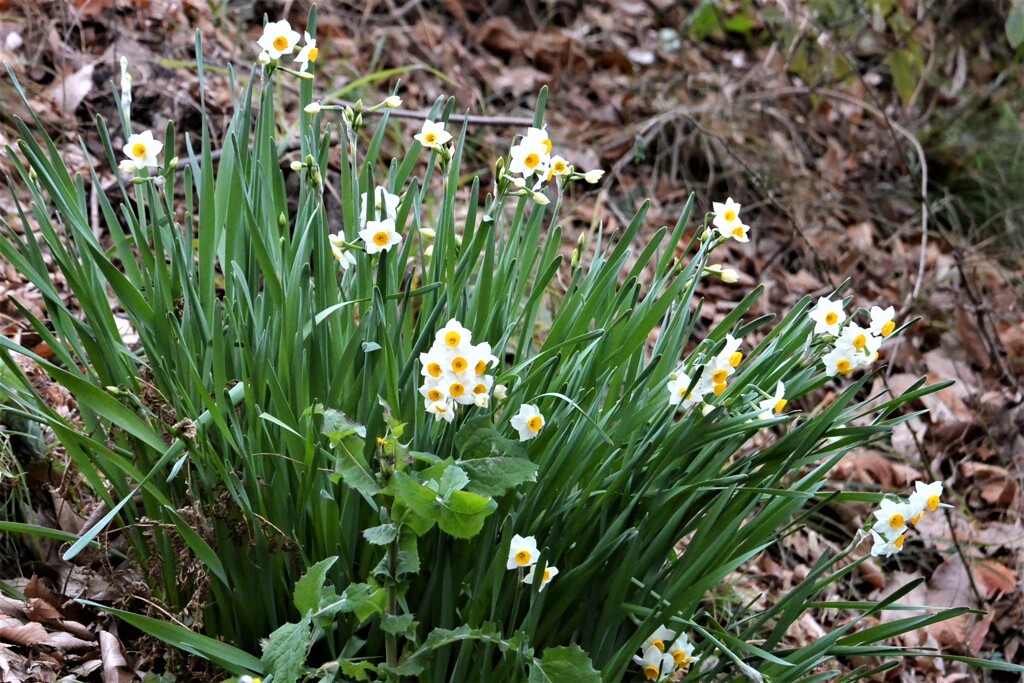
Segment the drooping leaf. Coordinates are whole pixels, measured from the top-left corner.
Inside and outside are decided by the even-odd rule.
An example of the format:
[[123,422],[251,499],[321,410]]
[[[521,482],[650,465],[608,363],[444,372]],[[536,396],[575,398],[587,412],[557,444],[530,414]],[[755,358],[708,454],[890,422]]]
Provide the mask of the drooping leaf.
[[578,646],[574,645],[567,647],[556,647],[546,649],[539,660],[534,660],[534,664],[530,668],[529,683],[600,683],[601,679],[599,672],[594,669],[588,655]]

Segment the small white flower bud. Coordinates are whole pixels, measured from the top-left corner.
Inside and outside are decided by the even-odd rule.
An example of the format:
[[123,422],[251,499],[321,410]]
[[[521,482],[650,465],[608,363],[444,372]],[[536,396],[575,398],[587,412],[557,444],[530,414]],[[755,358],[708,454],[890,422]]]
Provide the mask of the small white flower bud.
[[314,115],[319,113],[322,108],[319,102],[312,102],[303,109],[307,114]]
[[601,179],[605,172],[601,169],[596,169],[586,172],[583,176],[584,180],[591,184],[596,184]]
[[488,394],[484,393],[480,393],[474,395],[474,401],[477,407],[483,408],[487,407],[489,402],[489,398]]
[[497,400],[505,400],[507,397],[507,386],[500,384],[494,385],[493,392],[492,391],[493,397]]
[[263,66],[267,66],[271,63],[272,59],[268,52],[264,51],[259,54],[258,58],[258,62]]
[[432,257],[434,249],[434,245],[432,244],[426,247],[424,251],[424,256],[428,259]]
[[434,240],[436,237],[436,231],[431,228],[421,228],[418,232],[423,239],[428,240]]
[[709,414],[716,409],[714,405],[708,404],[702,404],[701,412],[705,416]]
[[300,79],[307,80],[313,80],[314,76],[312,72],[308,71],[300,71],[297,75]]
[[548,205],[550,202],[549,198],[545,195],[539,192],[532,192],[532,198],[535,203],[542,206]]
[[711,239],[713,234],[711,229],[709,228],[704,231],[701,237],[701,241],[707,242]]
[[402,99],[397,95],[393,95],[386,98],[384,101],[384,106],[390,109],[394,109],[400,107],[402,103]]
[[512,184],[515,189],[520,190],[524,189],[526,185],[525,179],[517,177],[513,179]]
[[127,174],[134,174],[136,170],[135,165],[133,161],[129,159],[125,159],[120,162],[118,168],[120,172]]
[[291,162],[290,167],[292,171],[297,172],[299,171],[304,167],[301,161],[296,160]]
[[737,282],[739,278],[738,272],[734,269],[730,268],[724,268],[721,272],[720,277],[723,282],[728,284],[732,284]]

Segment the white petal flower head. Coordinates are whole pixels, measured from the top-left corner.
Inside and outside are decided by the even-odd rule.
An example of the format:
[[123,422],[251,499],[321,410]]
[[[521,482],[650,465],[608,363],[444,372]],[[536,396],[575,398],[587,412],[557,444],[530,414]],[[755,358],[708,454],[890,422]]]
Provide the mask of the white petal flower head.
[[761,401],[758,404],[759,409],[763,411],[759,416],[762,419],[769,419],[775,415],[781,413],[785,408],[788,402],[784,397],[785,393],[785,386],[782,381],[778,381],[774,396]]
[[443,122],[436,122],[425,120],[420,132],[413,137],[423,146],[430,149],[439,149],[453,138],[451,134],[445,131],[445,126]]
[[147,130],[139,134],[132,134],[123,148],[123,152],[134,165],[137,170],[158,165],[157,157],[164,147],[163,143],[155,140],[151,131]]
[[881,535],[872,528],[871,533],[874,542],[871,550],[871,554],[876,557],[880,556],[889,557],[900,552],[903,547],[905,539],[905,535],[901,534],[890,540]]
[[687,636],[683,633],[669,648],[668,653],[673,657],[674,663],[678,668],[683,669],[700,660],[700,656],[694,658],[693,653],[696,646],[689,642]]
[[877,306],[873,306],[870,310],[871,323],[869,328],[872,334],[885,338],[892,334],[896,326],[894,320],[895,312],[894,307],[890,306],[886,309],[882,309]]
[[642,657],[634,655],[633,660],[642,670],[646,680],[656,681],[675,672],[675,665],[673,657],[660,651],[656,647],[652,646],[645,650]]
[[645,640],[641,648],[644,651],[653,646],[661,652],[665,652],[667,645],[673,641],[676,636],[676,632],[661,625]]
[[713,221],[713,225],[717,228],[727,230],[741,223],[739,216],[741,205],[730,198],[723,203],[717,202],[713,202],[713,210],[715,215]]
[[495,399],[501,401],[505,400],[507,397],[507,386],[505,385],[499,384],[495,386],[492,394]]
[[343,235],[337,235],[333,234],[328,237],[330,243],[333,255],[338,262],[342,270],[347,270],[350,266],[354,266],[356,262],[354,254],[348,248]]
[[545,423],[545,419],[537,407],[531,404],[523,404],[520,408],[519,412],[511,418],[511,426],[518,431],[520,441],[526,441],[537,437]]
[[894,501],[889,499],[882,499],[878,509],[873,513],[877,521],[873,528],[887,538],[894,538],[903,534],[907,528],[907,522],[914,517],[914,511],[908,503]]
[[535,565],[540,556],[535,537],[531,536],[523,537],[515,533],[510,545],[508,558],[506,566],[508,570],[524,567],[531,567]]
[[742,223],[737,223],[729,227],[715,227],[718,234],[725,238],[732,238],[739,242],[744,243],[749,242],[749,226]]
[[870,355],[869,343],[873,337],[872,333],[868,330],[853,322],[849,322],[843,330],[836,345],[845,344],[851,346],[859,353]]
[[737,339],[728,333],[726,336],[726,342],[723,348],[718,355],[719,359],[727,360],[732,367],[736,368],[742,361],[744,355],[738,350],[742,343],[742,339]]
[[472,342],[472,333],[453,317],[435,335],[435,345],[445,348],[452,349],[460,349],[464,347],[468,348]]
[[814,334],[820,334],[827,333],[835,336],[839,335],[840,326],[846,319],[846,315],[843,309],[842,301],[832,301],[825,297],[821,297],[814,308],[809,312],[809,316],[815,323]]
[[572,172],[572,166],[561,156],[555,155],[550,158],[548,166],[547,179],[549,181],[554,177],[562,177],[570,175]]
[[540,144],[545,150],[545,155],[550,155],[553,147],[553,144],[549,137],[545,128],[529,127],[524,139],[534,143]]
[[366,244],[366,254],[374,254],[383,251],[388,251],[393,246],[401,241],[401,236],[395,229],[394,219],[386,219],[378,221],[368,221],[365,228],[357,233]]
[[850,374],[857,366],[858,362],[857,355],[852,347],[840,344],[822,358],[826,371],[829,376],[834,376],[837,374],[845,376]]
[[308,32],[304,32],[304,39],[305,43],[296,57],[294,61],[301,65],[300,72],[306,72],[310,63],[315,63],[318,57],[319,52],[316,40],[312,39]]
[[941,498],[943,491],[943,485],[941,481],[938,481],[928,484],[919,481],[915,483],[915,491],[910,497],[910,501],[911,505],[919,508],[923,511],[935,512],[941,504]]
[[693,390],[691,378],[686,373],[678,372],[675,378],[670,380],[667,385],[669,393],[669,404],[675,406],[683,402],[684,406],[689,406],[687,402],[691,397]]
[[539,173],[542,179],[546,174],[550,158],[548,153],[549,147],[544,145],[540,140],[525,138],[518,144],[513,146],[510,151],[509,172],[513,174],[520,174],[525,178],[529,178],[535,173]]
[[[387,219],[396,220],[398,208],[400,201],[399,195],[390,193],[384,186],[377,186],[374,191],[374,206],[373,217],[378,220]],[[365,193],[362,199],[361,221],[365,226],[369,213],[369,209],[368,205],[369,193]]]
[[286,54],[292,54],[301,37],[299,33],[293,30],[287,20],[282,20],[277,22],[271,22],[266,25],[262,37],[257,41],[259,46],[273,59],[277,59]]
[[454,417],[454,406],[446,400],[441,400],[430,404],[426,409],[426,412],[434,415],[436,421],[444,420],[449,423],[453,421]]
[[[543,591],[546,586],[559,572],[558,568],[554,566],[547,566],[544,571],[539,591]],[[533,565],[523,580],[525,584],[532,584],[534,582],[536,565]]]
[[730,358],[720,354],[707,363],[704,373],[713,385],[718,385],[726,383],[729,377],[735,372],[735,368],[730,361]]

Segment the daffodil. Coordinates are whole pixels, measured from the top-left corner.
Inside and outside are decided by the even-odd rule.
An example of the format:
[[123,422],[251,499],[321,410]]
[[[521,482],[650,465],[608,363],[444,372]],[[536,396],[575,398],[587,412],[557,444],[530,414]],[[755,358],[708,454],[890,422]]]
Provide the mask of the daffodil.
[[[373,192],[374,202],[374,210],[373,215],[375,219],[380,220],[387,219],[396,220],[398,208],[400,201],[399,195],[390,193],[384,186],[377,186]],[[364,225],[368,219],[369,213],[368,201],[370,193],[365,193],[362,198],[361,221]]]
[[435,343],[439,343],[448,348],[453,349],[464,345],[469,346],[472,341],[472,333],[454,318],[451,318],[435,335]]
[[673,657],[669,654],[665,654],[653,645],[644,650],[642,657],[634,655],[633,660],[642,670],[646,680],[656,681],[675,672],[676,667]]
[[386,108],[393,109],[400,107],[402,103],[402,98],[396,95],[386,97],[384,101],[384,105]]
[[695,646],[689,642],[688,638],[684,633],[669,647],[668,652],[673,658],[675,666],[680,669],[684,669],[700,660],[700,656],[694,657],[693,653]]
[[665,652],[668,644],[671,643],[676,636],[676,632],[661,624],[644,642],[641,649],[644,651],[653,646],[661,652]]
[[[544,570],[539,591],[543,591],[546,586],[559,572],[558,568],[554,566],[547,566]],[[536,565],[533,565],[523,580],[527,584],[532,584],[534,582]]]
[[903,534],[907,528],[907,523],[914,515],[914,511],[908,503],[895,501],[888,499],[882,499],[878,509],[873,513],[877,521],[872,528],[888,538],[893,538]]
[[732,238],[739,242],[745,243],[750,241],[749,240],[748,234],[750,227],[742,223],[737,223],[729,227],[715,227],[718,234],[725,238]]
[[874,542],[871,551],[872,556],[880,556],[889,557],[900,552],[903,547],[905,539],[904,533],[893,537],[892,540],[881,535],[872,528],[871,533]]
[[508,559],[506,566],[508,570],[519,568],[531,567],[535,565],[540,556],[535,537],[531,536],[523,537],[515,533],[510,544]]
[[729,231],[734,227],[741,224],[739,217],[741,206],[730,197],[723,203],[713,202],[714,217],[712,223],[719,232],[725,236],[729,236]]
[[695,382],[685,373],[677,372],[674,377],[670,379],[667,385],[669,393],[669,404],[675,406],[681,404],[684,409],[701,402],[711,389],[707,381],[706,373],[699,381]]
[[838,337],[841,324],[847,319],[842,307],[842,301],[832,301],[826,297],[820,297],[816,305],[809,313],[810,318],[815,322],[814,334],[827,333]]
[[311,38],[308,32],[304,32],[304,45],[294,60],[301,65],[300,72],[306,72],[310,63],[315,63],[318,57],[319,49],[318,51],[316,40]]
[[895,329],[895,324],[894,320],[895,312],[894,307],[890,306],[886,309],[882,309],[877,306],[873,306],[870,310],[870,316],[871,320],[870,329],[871,333],[884,338],[890,336]]
[[833,377],[837,374],[844,375],[850,374],[858,365],[858,360],[857,355],[852,346],[844,345],[838,345],[831,351],[823,356],[822,359],[828,375]]
[[548,167],[550,147],[545,145],[541,140],[525,138],[518,144],[513,146],[510,151],[509,172],[513,174],[520,174],[527,179],[537,172],[543,179]]
[[[910,505],[920,510],[922,512],[934,512],[941,506],[941,498],[943,491],[943,485],[941,481],[938,481],[928,484],[919,481],[915,483],[915,490],[910,497]],[[914,515],[915,518],[919,519],[918,515]],[[912,520],[915,524],[917,520]]]
[[536,406],[531,404],[523,404],[517,414],[513,416],[510,422],[512,427],[518,431],[520,441],[526,441],[537,437],[545,423],[545,419]]
[[123,152],[134,165],[137,170],[158,165],[157,157],[164,147],[163,143],[155,140],[151,131],[147,130],[139,134],[132,134],[123,148]]
[[743,340],[735,338],[731,335],[727,333],[726,338],[726,342],[723,348],[718,354],[718,358],[726,360],[732,368],[736,368],[742,362],[743,354],[739,350]]
[[373,221],[367,221],[366,227],[358,232],[359,237],[366,243],[366,254],[374,254],[383,251],[388,251],[393,246],[401,241],[401,236],[395,229],[394,219],[388,219]]
[[547,179],[549,181],[554,177],[563,177],[572,174],[572,168],[563,157],[556,155],[550,158]]
[[713,385],[725,384],[730,376],[735,372],[735,368],[731,362],[731,358],[733,351],[727,356],[720,354],[712,359],[707,364],[705,368],[705,374]]
[[264,31],[257,43],[272,59],[278,59],[285,54],[292,54],[301,37],[299,33],[293,30],[287,20],[282,20],[277,22],[270,22],[264,27]]
[[500,384],[495,385],[493,390],[492,395],[496,400],[502,401],[507,398],[507,386]]
[[354,254],[349,249],[343,235],[331,234],[328,239],[331,246],[333,255],[343,270],[347,270],[350,266],[354,266],[356,262]]
[[434,415],[436,421],[444,420],[449,423],[454,420],[454,406],[446,400],[441,400],[429,404],[426,408],[426,412]]
[[419,133],[413,137],[424,147],[431,149],[439,149],[453,138],[451,134],[445,131],[445,126],[443,122],[434,122],[429,120],[425,120]]
[[788,402],[784,397],[785,393],[785,384],[778,380],[774,396],[768,398],[759,402],[758,407],[763,412],[759,415],[760,419],[770,419],[773,415],[781,413],[785,408]]

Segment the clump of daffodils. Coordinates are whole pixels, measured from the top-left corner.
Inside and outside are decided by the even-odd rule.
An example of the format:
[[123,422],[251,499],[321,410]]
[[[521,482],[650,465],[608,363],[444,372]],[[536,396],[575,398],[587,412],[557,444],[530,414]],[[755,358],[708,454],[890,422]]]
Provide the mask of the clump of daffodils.
[[651,634],[644,642],[641,648],[641,654],[633,656],[633,661],[640,667],[646,680],[659,681],[666,678],[673,677],[677,671],[683,671],[693,664],[700,660],[699,656],[693,656],[694,645],[689,642],[688,637],[684,634],[677,636],[676,632],[662,625]]
[[[532,585],[536,579],[536,569],[540,554],[535,537],[531,536],[523,537],[515,533],[510,544],[509,553],[506,565],[507,570],[528,569],[526,576],[522,579],[525,584]],[[545,569],[542,576],[539,591],[543,591],[546,586],[559,573],[559,569],[553,565],[548,565]]]
[[[519,193],[524,196],[528,194],[539,204],[543,205],[548,203],[547,197],[538,192],[545,184],[552,181],[575,180],[582,179],[591,184],[597,183],[604,174],[603,170],[597,169],[580,174],[564,157],[553,153],[553,143],[545,128],[530,127],[520,141],[511,147],[505,177]],[[526,189],[528,183],[532,183],[530,191]]]
[[[261,51],[258,56],[258,62],[265,67],[276,66],[284,56],[293,54],[298,47],[299,51],[293,61],[300,66],[297,74],[305,78],[312,78],[312,74],[308,72],[311,63],[315,63],[319,54],[316,40],[312,38],[308,32],[301,34],[292,28],[287,20],[267,23],[261,36],[256,42]],[[300,48],[300,40],[303,44]]]
[[[421,370],[423,382],[419,390],[425,401],[425,409],[437,419],[452,422],[459,406],[475,405],[479,407],[487,407],[494,378],[486,372],[499,360],[492,353],[489,343],[472,344],[472,333],[452,317],[436,334],[434,342],[429,351],[420,354]],[[376,221],[367,221],[368,226]]]
[[883,499],[874,514],[875,522],[871,530],[873,540],[872,555],[888,557],[899,552],[903,549],[907,531],[909,527],[917,524],[926,514],[936,512],[939,507],[948,507],[940,501],[943,491],[942,481],[938,481],[928,484],[918,481],[915,485],[915,489],[906,500]]
[[725,345],[718,353],[696,366],[689,375],[681,369],[672,374],[667,385],[669,393],[669,404],[685,408],[702,403],[714,396],[720,396],[726,390],[728,381],[742,361],[743,354],[739,349],[742,341],[730,335],[726,335]]
[[879,349],[884,339],[891,335],[895,329],[894,317],[895,312],[892,306],[885,309],[875,306],[870,309],[870,325],[866,328],[847,318],[841,301],[833,301],[826,297],[821,297],[808,314],[815,324],[813,334],[823,335],[834,340],[831,350],[822,357],[826,371],[830,376],[851,374],[855,369],[869,365],[877,360]]

